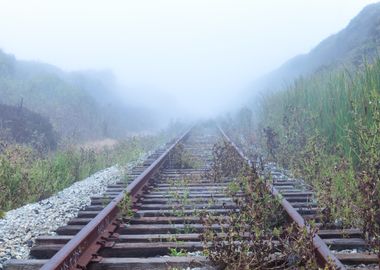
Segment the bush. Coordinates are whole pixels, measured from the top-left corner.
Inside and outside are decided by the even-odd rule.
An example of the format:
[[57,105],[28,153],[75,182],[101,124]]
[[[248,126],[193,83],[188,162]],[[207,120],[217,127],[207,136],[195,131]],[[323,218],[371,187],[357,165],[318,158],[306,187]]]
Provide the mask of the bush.
[[[223,269],[319,269],[314,251],[313,241],[316,231],[315,229],[300,229],[296,224],[287,224],[283,211],[279,201],[270,194],[265,180],[257,175],[256,169],[252,169],[242,166],[235,155],[229,154],[226,158],[235,166],[232,177],[236,177],[235,181],[230,183],[227,193],[232,197],[237,209],[230,210],[227,216],[214,216],[203,213],[202,220],[205,229],[202,235],[205,251],[209,259]],[[217,144],[216,149],[213,153],[214,157],[213,162],[221,163],[225,158],[218,155],[221,151],[228,153],[232,151],[231,146]],[[220,234],[214,231],[215,225],[219,225],[222,229]]]
[[372,239],[379,239],[380,227],[378,218],[380,211],[380,96],[380,58],[370,64],[366,64],[360,69],[351,73],[339,70],[329,73],[316,74],[308,78],[300,79],[287,89],[267,96],[261,104],[261,109],[258,115],[258,131],[268,127],[271,131],[270,137],[267,133],[262,133],[263,147],[267,147],[268,157],[278,162],[284,167],[292,170],[296,176],[302,177],[317,190],[319,202],[325,208],[323,212],[326,225],[330,224],[348,227],[355,226],[361,226],[366,233],[369,240],[380,250],[380,242]]
[[10,143],[27,144],[34,147],[36,149],[41,152],[45,152],[51,150],[55,150],[57,146],[56,137],[51,124],[48,119],[45,118],[40,115],[22,107],[22,104],[17,107],[0,104],[0,138]]
[[16,145],[6,146],[0,155],[0,188],[2,191],[0,194],[0,210],[5,211],[22,205],[26,203],[37,201],[46,198],[56,192],[69,186],[74,182],[89,176],[99,170],[110,166],[116,164],[122,165],[138,158],[142,153],[152,149],[163,141],[161,136],[142,136],[140,137],[132,137],[121,141],[112,148],[104,148],[98,151],[87,148],[78,148],[73,146],[69,146],[62,150],[43,156],[31,147]]

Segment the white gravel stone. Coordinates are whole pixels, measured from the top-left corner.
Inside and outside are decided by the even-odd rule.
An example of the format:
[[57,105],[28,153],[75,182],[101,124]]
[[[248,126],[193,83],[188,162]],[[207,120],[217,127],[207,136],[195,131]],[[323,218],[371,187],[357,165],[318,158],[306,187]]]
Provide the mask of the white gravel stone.
[[108,185],[117,182],[123,174],[125,169],[127,172],[138,163],[145,159],[146,155],[143,155],[138,161],[129,163],[124,170],[118,166],[113,166],[98,172],[83,180],[75,183],[71,186],[44,200],[38,202],[25,205],[19,208],[7,212],[4,218],[0,220],[0,269],[2,269],[5,262],[10,259],[24,259],[28,258],[30,249],[37,237],[41,235],[52,235],[57,228],[66,224],[70,219],[74,218],[81,209],[90,204],[90,197],[100,195],[104,193]]

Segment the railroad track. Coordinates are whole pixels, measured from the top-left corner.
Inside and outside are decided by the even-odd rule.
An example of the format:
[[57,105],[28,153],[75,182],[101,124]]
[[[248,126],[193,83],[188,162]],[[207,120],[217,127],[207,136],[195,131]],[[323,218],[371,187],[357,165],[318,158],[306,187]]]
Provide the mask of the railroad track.
[[[314,221],[318,228],[318,234],[314,239],[314,245],[317,257],[321,266],[327,263],[329,259],[333,261],[335,265],[338,269],[363,269],[378,270],[380,264],[378,254],[370,252],[361,230],[356,228],[342,229],[344,228],[324,228],[321,222],[321,210],[318,206],[314,192],[304,187],[303,184],[285,175],[283,171],[277,169],[266,165],[266,172],[270,174],[273,181],[268,187],[268,191],[277,196],[281,197],[281,204],[287,213],[290,221],[297,223],[299,227],[304,227],[310,221]],[[249,163],[253,163],[246,156],[241,149],[239,149],[221,129],[224,139],[234,146],[239,155]]]
[[[230,140],[223,131],[210,127],[197,127],[185,133],[165,150],[158,151],[147,159],[142,166],[133,169],[129,182],[121,182],[109,186],[106,193],[100,197],[93,197],[90,205],[80,213],[65,226],[58,229],[56,235],[39,237],[30,254],[32,259],[24,260],[12,260],[6,265],[6,269],[158,269],[180,269],[190,267],[214,268],[202,254],[203,246],[200,236],[204,229],[199,216],[200,211],[216,215],[225,215],[236,206],[225,192],[230,179],[215,183],[213,180],[205,178],[205,173],[209,168],[213,145],[222,138],[235,146],[242,159],[246,159],[244,155]],[[354,265],[366,264],[363,269],[371,269],[369,265],[378,263],[377,256],[364,253],[337,253],[343,249],[366,249],[366,245],[359,230],[352,229],[348,230],[326,230],[321,228],[314,241],[318,258],[321,265],[330,259],[342,270]],[[291,219],[303,227],[307,219],[319,220],[319,212],[311,191],[300,189],[295,181],[284,178],[280,171],[272,170],[273,182],[267,189],[275,195],[282,194],[282,205]],[[192,155],[198,163],[195,169],[184,169],[176,159],[175,150],[180,143],[186,151]],[[123,202],[132,206],[134,216],[119,218]]]

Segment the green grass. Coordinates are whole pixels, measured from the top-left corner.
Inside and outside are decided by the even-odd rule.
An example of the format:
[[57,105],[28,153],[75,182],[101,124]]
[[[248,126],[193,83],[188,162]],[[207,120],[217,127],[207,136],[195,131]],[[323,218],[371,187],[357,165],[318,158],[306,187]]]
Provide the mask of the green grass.
[[183,256],[187,256],[187,252],[183,249],[171,248],[169,248],[169,252],[170,256],[174,256],[178,257]]
[[343,70],[337,70],[333,72],[316,74],[309,77],[300,79],[283,91],[274,93],[264,97],[259,107],[258,116],[258,131],[269,127],[276,135],[269,145],[264,135],[261,138],[263,145],[275,148],[275,160],[283,166],[292,170],[295,174],[303,177],[317,189],[321,200],[332,207],[332,219],[341,219],[345,224],[357,223],[361,222],[357,212],[363,202],[359,190],[361,178],[358,173],[365,171],[369,176],[375,188],[379,189],[377,194],[380,194],[379,172],[373,169],[379,167],[380,153],[380,58],[371,63],[367,63],[355,72],[350,72]]
[[[261,108],[262,124],[266,121],[282,135],[286,135],[286,129],[285,124],[295,125],[298,124],[303,126],[297,126],[298,130],[312,134],[318,131],[320,135],[326,138],[329,145],[334,147],[338,145],[342,147],[346,156],[351,158],[353,149],[350,141],[358,139],[349,132],[357,129],[359,119],[365,126],[370,126],[374,124],[374,115],[379,113],[380,105],[380,59],[371,65],[367,64],[364,68],[353,74],[343,71],[336,71],[335,73],[319,74],[309,78],[299,80],[286,90],[266,97]],[[288,118],[287,122],[284,117]]]
[[164,135],[152,136],[132,137],[119,142],[117,145],[111,148],[105,148],[99,151],[88,149],[73,147],[66,147],[66,149],[52,153],[47,156],[43,156],[28,146],[12,145],[5,148],[0,154],[0,213],[22,205],[26,203],[34,202],[47,197],[58,191],[63,189],[69,186],[76,181],[83,179],[104,168],[117,164],[123,165],[138,158],[142,153],[153,149],[164,141]]

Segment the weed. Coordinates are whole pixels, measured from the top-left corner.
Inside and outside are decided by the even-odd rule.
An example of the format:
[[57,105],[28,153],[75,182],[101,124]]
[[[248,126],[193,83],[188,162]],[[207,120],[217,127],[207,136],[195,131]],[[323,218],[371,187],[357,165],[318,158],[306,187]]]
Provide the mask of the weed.
[[263,129],[264,135],[265,133],[266,142],[266,146],[268,150],[269,154],[273,159],[274,160],[276,160],[276,153],[278,149],[279,145],[278,138],[277,139],[278,134],[270,127],[267,127]]
[[106,196],[102,197],[102,204],[104,207],[108,205],[110,203],[111,199],[107,194]]
[[[380,104],[368,104],[366,115],[371,112],[371,122],[366,124],[362,118],[357,119],[355,132],[351,132],[351,141],[354,152],[358,162],[358,168],[359,172],[356,176],[358,183],[360,198],[359,209],[360,207],[363,224],[363,230],[370,245],[378,254],[380,267],[380,157],[379,153],[380,145],[380,137],[379,133],[380,129]],[[380,94],[376,97],[380,98]]]
[[235,149],[231,144],[223,140],[215,144],[214,145],[212,151],[212,158],[211,167],[209,171],[205,177],[210,178],[216,181],[221,182],[226,177],[235,177],[245,171],[247,166]]
[[170,154],[169,161],[169,168],[186,169],[196,169],[201,167],[202,163],[198,158],[191,154],[191,152],[187,151],[182,143],[178,143]]
[[317,232],[316,226],[311,226],[308,231],[306,227],[300,229],[296,224],[292,223],[283,230],[283,235],[279,236],[280,245],[283,247],[282,251],[286,259],[286,263],[297,269],[319,269],[319,267],[316,260],[314,247],[313,243],[313,239]]
[[[201,236],[204,244],[204,249],[209,259],[223,268],[232,269],[318,269],[314,250],[313,241],[315,230],[300,229],[294,225],[285,223],[284,214],[278,199],[271,196],[268,190],[268,183],[260,177],[254,167],[249,169],[241,165],[243,161],[235,162],[232,159],[231,163],[238,167],[233,169],[236,173],[236,182],[229,184],[228,194],[232,196],[237,208],[229,211],[228,215],[224,217],[214,216],[203,213],[201,220],[205,229]],[[215,224],[221,228],[221,233],[214,233]],[[228,156],[235,158],[234,154]]]
[[130,177],[128,173],[124,172],[122,178],[121,176],[121,181],[126,184],[128,184],[130,180]]
[[124,192],[124,196],[122,201],[118,204],[118,209],[119,207],[121,217],[126,220],[128,220],[133,217],[134,213],[132,206],[132,202],[131,197],[127,192]]
[[[189,177],[185,177],[177,181],[173,180],[169,180],[170,186],[170,190],[169,188],[168,194],[170,194],[169,204],[177,206],[172,210],[173,216],[179,217],[183,217],[187,216],[185,211],[187,206],[191,205],[190,200],[190,191],[188,187],[189,182],[191,181]],[[183,229],[183,233],[193,233],[194,231],[191,225],[191,221],[184,219],[183,224],[184,225]],[[195,206],[189,208],[194,210],[193,217],[197,217],[197,212]],[[182,233],[179,230],[178,233]],[[182,193],[179,192],[180,189]]]
[[108,167],[117,163],[121,165],[136,159],[145,151],[151,149],[155,144],[154,137],[144,138],[146,137],[136,138],[134,137],[121,141],[114,148],[110,149],[105,148],[97,152],[91,149],[69,146],[54,153],[44,156],[30,147],[19,145],[15,145],[1,144],[0,161],[0,188],[2,192],[0,194],[0,210],[8,210],[26,203],[41,200],[81,179],[85,178],[99,170]]
[[187,252],[185,250],[181,249],[173,248],[169,248],[170,256],[187,256]]
[[[202,221],[206,229],[202,236],[203,241],[205,245],[205,250],[211,260],[224,268],[233,269],[318,269],[314,252],[312,241],[315,234],[314,230],[308,231],[299,229],[294,225],[286,225],[282,219],[283,215],[279,202],[269,195],[265,182],[259,178],[255,178],[252,174],[241,179],[241,188],[245,196],[234,197],[234,200],[237,205],[239,210],[232,210],[226,218],[203,216]],[[217,234],[212,230],[214,224],[218,224],[222,229],[221,234]]]
[[362,226],[374,248],[379,249],[380,243],[373,243],[372,239],[378,239],[380,229],[377,220],[380,202],[379,178],[380,121],[380,58],[376,58],[371,64],[365,64],[359,69],[350,73],[346,71],[339,70],[319,73],[309,77],[297,80],[284,91],[277,92],[266,96],[261,103],[257,112],[257,130],[264,130],[261,137],[263,148],[267,150],[267,155],[278,162],[282,167],[290,169],[297,176],[303,177],[317,192],[319,203],[324,207],[323,220],[326,226],[341,226],[345,227]]

